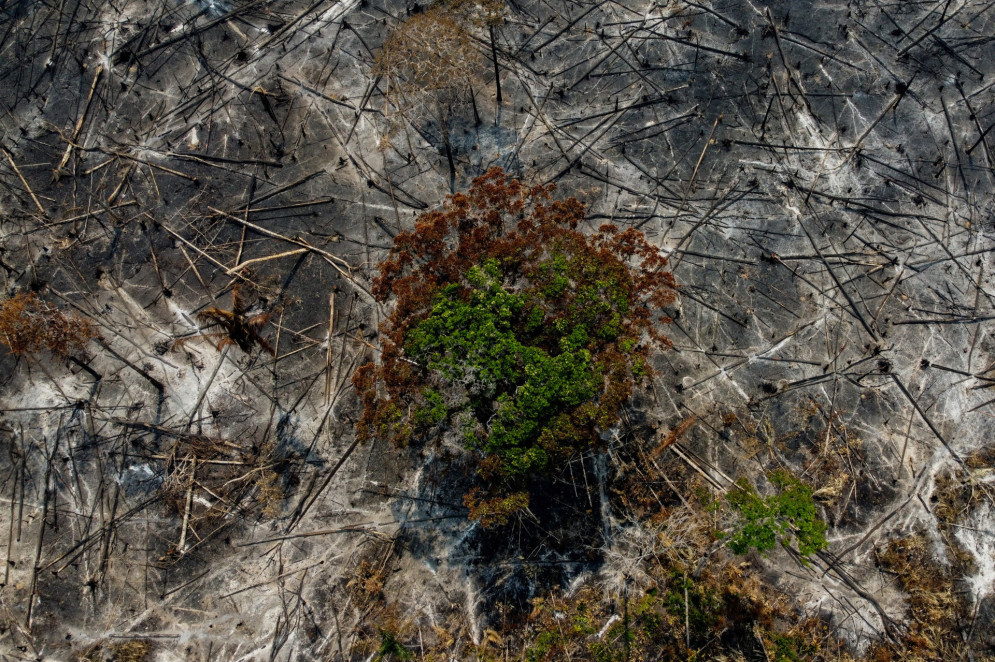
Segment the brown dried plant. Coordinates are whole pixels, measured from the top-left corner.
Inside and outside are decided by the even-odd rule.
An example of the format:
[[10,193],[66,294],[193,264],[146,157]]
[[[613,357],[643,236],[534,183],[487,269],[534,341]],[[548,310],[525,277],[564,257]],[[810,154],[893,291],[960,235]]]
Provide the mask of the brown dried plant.
[[456,18],[466,24],[477,27],[497,26],[504,22],[508,10],[505,0],[442,0],[438,5],[447,12],[447,14]]
[[177,543],[171,545],[160,561],[164,563],[175,561],[192,548],[237,521],[237,517],[258,517],[264,520],[278,517],[285,498],[283,477],[280,472],[283,459],[278,456],[272,443],[258,444],[182,432],[160,427],[137,424],[136,428],[173,438],[171,443],[162,449],[157,441],[146,447],[150,458],[161,462],[160,498],[171,514],[182,518]]
[[64,313],[51,304],[40,299],[33,293],[22,292],[0,304],[0,341],[15,355],[32,354],[46,349],[61,356],[69,356],[83,351],[89,340],[99,336],[91,321],[78,315]]
[[[398,115],[412,122],[432,118],[438,123],[449,167],[450,191],[455,193],[456,167],[453,147],[450,135],[450,121],[455,107],[472,98],[471,80],[480,67],[481,59],[464,24],[456,19],[460,16],[441,7],[434,7],[411,18],[388,36],[376,58],[372,73],[385,81],[385,114],[390,122]],[[391,138],[389,133],[384,148],[389,149]]]
[[136,639],[133,640],[115,643],[99,642],[89,647],[76,658],[80,662],[96,662],[106,660],[113,662],[145,662],[153,651],[153,646],[148,640]]
[[962,591],[958,590],[956,568],[945,565],[937,557],[933,546],[925,531],[919,530],[905,538],[889,541],[883,550],[875,550],[876,560],[880,566],[891,572],[907,595],[907,627],[898,643],[882,643],[873,647],[867,657],[875,662],[889,662],[893,660],[939,661],[944,660],[973,659],[974,647],[970,640],[965,641],[963,624],[971,620],[969,604]]
[[[262,313],[254,315],[248,315],[249,306],[237,284],[232,288],[232,310],[226,310],[215,307],[208,308],[197,314],[197,319],[204,324],[204,329],[221,328],[221,332],[205,333],[195,337],[216,338],[219,351],[230,345],[236,345],[246,353],[251,353],[257,345],[275,357],[275,350],[261,334],[272,313]],[[188,339],[184,338],[179,343]]]
[[386,579],[386,574],[382,564],[363,558],[354,569],[347,583],[348,587],[359,604],[364,605],[368,604],[375,599],[381,596]]
[[425,94],[442,103],[450,103],[467,95],[470,89],[470,81],[479,63],[480,58],[465,27],[440,8],[433,8],[410,19],[390,34],[376,57],[373,73],[386,78],[388,83],[387,99],[399,108],[409,105]]

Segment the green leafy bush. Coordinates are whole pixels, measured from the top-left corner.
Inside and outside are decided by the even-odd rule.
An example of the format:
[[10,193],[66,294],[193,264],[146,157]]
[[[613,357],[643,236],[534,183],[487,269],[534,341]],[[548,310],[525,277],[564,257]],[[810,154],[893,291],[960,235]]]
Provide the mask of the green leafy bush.
[[769,482],[778,490],[775,494],[763,497],[758,494],[755,488],[744,479],[740,479],[726,497],[739,517],[739,525],[729,542],[730,547],[736,554],[745,554],[753,548],[762,553],[773,549],[778,541],[788,546],[793,538],[797,544],[797,550],[803,560],[829,546],[825,537],[826,524],[817,516],[811,488],[787,471],[778,470],[768,473]]

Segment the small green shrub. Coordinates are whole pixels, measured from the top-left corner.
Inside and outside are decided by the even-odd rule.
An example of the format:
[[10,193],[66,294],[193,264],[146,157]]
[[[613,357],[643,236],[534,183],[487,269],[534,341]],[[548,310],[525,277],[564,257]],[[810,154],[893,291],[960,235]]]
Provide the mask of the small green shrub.
[[742,478],[726,497],[739,517],[739,524],[728,544],[736,554],[745,554],[753,548],[762,553],[772,550],[778,541],[787,546],[794,537],[798,552],[805,562],[811,554],[825,549],[828,545],[825,535],[826,525],[817,515],[811,488],[787,471],[777,470],[768,474],[768,479],[777,490],[776,494],[764,497],[760,496],[754,487]]
[[722,601],[715,590],[680,573],[673,571],[670,578],[669,589],[664,598],[666,608],[682,625],[686,622],[689,627],[692,642],[707,640],[709,634],[718,621],[722,610]]
[[385,662],[390,659],[403,660],[409,660],[414,656],[404,645],[399,642],[394,634],[387,630],[381,629],[380,634],[381,644],[374,658],[374,662]]
[[773,658],[774,662],[802,662],[805,660],[811,660],[818,652],[818,648],[807,642],[801,637],[778,634],[774,633],[772,637],[774,646],[774,651]]
[[560,641],[560,636],[556,631],[547,630],[538,635],[532,645],[526,651],[526,659],[530,662],[539,662],[547,658],[546,657]]

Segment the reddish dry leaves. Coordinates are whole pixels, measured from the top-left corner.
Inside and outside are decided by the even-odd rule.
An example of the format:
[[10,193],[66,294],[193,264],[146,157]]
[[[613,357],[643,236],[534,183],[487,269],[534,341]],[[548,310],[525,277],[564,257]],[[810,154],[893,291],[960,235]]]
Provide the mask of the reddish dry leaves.
[[[420,216],[413,231],[398,234],[389,257],[380,266],[380,274],[374,282],[373,295],[383,303],[393,296],[396,306],[383,329],[392,345],[401,345],[407,331],[424,318],[436,293],[446,284],[463,281],[470,268],[492,258],[517,266],[522,275],[528,277],[547,256],[554,245],[569,244],[586,252],[594,268],[627,272],[632,279],[633,298],[642,308],[633,314],[639,318],[638,326],[666,348],[670,342],[654,328],[651,312],[675,301],[677,285],[671,273],[662,270],[667,261],[657,248],[648,243],[642,233],[633,229],[622,231],[615,225],[604,223],[594,237],[589,238],[575,229],[585,216],[585,206],[575,198],[549,202],[555,185],[526,187],[517,180],[508,180],[502,169],[495,167],[476,180],[468,193],[449,196],[442,210],[429,212]],[[670,318],[662,315],[657,321],[668,323]],[[637,267],[629,265],[633,259],[638,260]]]
[[99,336],[89,319],[72,314],[64,313],[50,304],[37,298],[34,293],[20,293],[0,304],[0,342],[8,347],[11,353],[18,355],[33,353],[46,349],[61,356],[67,356],[84,351],[89,340]]

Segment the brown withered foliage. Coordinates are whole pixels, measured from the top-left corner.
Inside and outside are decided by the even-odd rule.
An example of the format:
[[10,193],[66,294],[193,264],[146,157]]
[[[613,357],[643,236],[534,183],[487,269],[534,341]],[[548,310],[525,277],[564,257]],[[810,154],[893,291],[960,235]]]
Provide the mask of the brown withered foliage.
[[[442,209],[420,215],[413,231],[398,234],[389,257],[381,263],[371,292],[380,301],[394,306],[381,328],[382,351],[379,363],[368,363],[357,370],[352,379],[365,409],[357,427],[361,438],[379,437],[402,446],[414,440],[434,438],[446,430],[462,434],[463,444],[480,454],[480,473],[489,490],[473,496],[473,504],[495,503],[523,490],[521,475],[541,466],[553,468],[567,455],[598,443],[598,432],[614,425],[637,384],[652,375],[651,353],[671,345],[659,326],[670,321],[661,309],[675,300],[677,285],[660,250],[647,242],[641,232],[605,223],[591,236],[578,230],[586,209],[577,199],[553,200],[553,185],[529,187],[494,168],[475,180],[468,193],[449,196]],[[413,336],[425,343],[426,328],[438,329],[453,318],[439,308],[459,309],[460,305],[494,312],[502,329],[478,359],[453,354],[428,359],[413,352]],[[535,412],[538,406],[522,393],[549,385],[528,382],[528,355],[578,361],[589,397],[545,406],[529,432],[511,429],[520,422],[528,426],[527,416],[501,419],[505,411]],[[492,360],[500,363],[504,374],[482,388],[476,382]],[[464,382],[455,384],[438,362],[456,364]],[[534,398],[555,401],[561,392],[553,385]],[[455,330],[476,338],[472,320]],[[506,341],[507,352],[494,359],[493,346]],[[488,301],[509,301],[508,306],[480,303],[489,296]]]
[[96,338],[98,334],[90,320],[80,316],[63,312],[54,306],[40,299],[33,293],[22,292],[0,304],[0,341],[15,355],[29,354],[44,350],[48,350],[61,356],[68,356],[83,351],[90,339]]
[[498,25],[502,23],[508,10],[505,0],[446,0],[439,5],[451,15],[462,19],[472,25],[481,26]]
[[[142,441],[136,441],[149,459],[160,463],[162,480],[159,486],[159,496],[168,513],[184,522],[160,562],[173,562],[190,548],[218,533],[237,521],[234,515],[270,519],[278,516],[285,498],[286,474],[282,473],[286,460],[275,451],[274,444],[246,444],[236,440],[188,433],[153,425],[135,424],[134,429],[142,431],[144,435],[161,435],[158,441],[155,436],[145,436]],[[184,541],[184,545],[176,544],[177,539]]]
[[470,511],[469,518],[480,522],[482,527],[486,528],[504,525],[508,523],[510,517],[527,508],[529,503],[529,494],[525,492],[515,492],[509,495],[486,498],[481,498],[482,492],[480,487],[476,487],[463,497],[463,503]]
[[386,573],[383,564],[363,558],[354,569],[347,585],[353,596],[359,604],[364,605],[381,596],[386,579]]
[[154,650],[150,641],[138,639],[114,643],[99,642],[89,647],[76,658],[80,662],[102,662],[106,660],[113,662],[145,662]]
[[388,99],[398,107],[407,107],[415,102],[416,98],[428,94],[436,97],[441,101],[450,101],[469,93],[471,78],[479,66],[480,57],[465,27],[441,8],[433,8],[411,18],[390,34],[376,57],[373,73],[386,79],[388,86]]
[[219,351],[230,345],[236,345],[247,354],[252,352],[257,345],[275,357],[275,350],[261,334],[272,313],[248,315],[249,304],[236,283],[232,290],[232,310],[226,310],[214,307],[208,308],[197,314],[197,319],[204,324],[204,329],[221,328],[221,332],[207,333],[197,337],[216,339],[216,345]]

